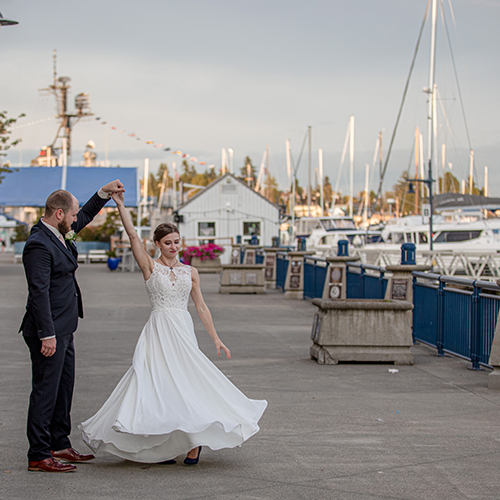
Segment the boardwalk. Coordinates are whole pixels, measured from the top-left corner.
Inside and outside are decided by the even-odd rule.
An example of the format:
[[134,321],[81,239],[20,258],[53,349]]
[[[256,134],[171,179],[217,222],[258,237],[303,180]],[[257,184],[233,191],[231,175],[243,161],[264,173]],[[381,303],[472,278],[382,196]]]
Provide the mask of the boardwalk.
[[[95,462],[79,465],[76,474],[53,475],[27,471],[25,422],[30,384],[30,367],[27,348],[16,332],[22,315],[27,292],[22,266],[0,257],[0,499],[181,499],[339,499],[354,500],[407,499],[500,499],[500,394],[487,390],[487,372],[470,372],[468,363],[454,357],[436,358],[428,347],[414,346],[415,365],[398,367],[399,373],[389,373],[391,366],[380,364],[346,364],[322,367],[309,360],[309,335],[314,307],[306,301],[286,301],[278,291],[264,296],[222,296],[217,293],[218,277],[202,275],[203,290],[221,337],[232,350],[233,360],[217,359],[209,339],[196,316],[195,321],[201,348],[247,396],[267,399],[270,404],[261,422],[261,431],[240,448],[215,452],[204,449],[198,467],[146,465],[124,461],[111,455],[99,454]],[[77,273],[84,297],[86,318],[80,324],[76,339],[77,379],[73,410],[73,444],[78,450],[87,451],[79,436],[76,424],[96,412],[130,364],[135,343],[150,309],[140,273],[110,273],[103,264],[82,265]]]

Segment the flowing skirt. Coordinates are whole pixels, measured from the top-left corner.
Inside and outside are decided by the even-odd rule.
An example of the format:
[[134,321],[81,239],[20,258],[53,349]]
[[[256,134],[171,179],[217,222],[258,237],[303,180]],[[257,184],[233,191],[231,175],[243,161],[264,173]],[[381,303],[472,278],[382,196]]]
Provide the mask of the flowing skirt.
[[259,431],[258,422],[267,406],[266,400],[250,400],[227,379],[199,349],[191,317],[188,311],[170,308],[165,310],[153,311],[140,336],[133,357],[133,363],[99,411],[79,426],[85,443],[95,452],[104,450],[125,459],[140,462],[153,463],[174,458],[198,446],[207,446],[214,450],[238,446]]

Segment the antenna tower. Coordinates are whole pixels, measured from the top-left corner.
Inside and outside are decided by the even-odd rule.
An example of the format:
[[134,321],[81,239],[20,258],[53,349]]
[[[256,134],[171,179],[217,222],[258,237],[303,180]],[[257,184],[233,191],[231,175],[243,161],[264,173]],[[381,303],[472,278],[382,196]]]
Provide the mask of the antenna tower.
[[72,113],[68,112],[68,106],[67,102],[70,77],[61,77],[57,78],[57,51],[53,50],[53,83],[47,88],[39,90],[56,96],[58,117],[61,121],[54,139],[50,146],[54,150],[62,148],[55,148],[55,144],[59,138],[65,140],[66,146],[66,153],[69,158],[71,154],[71,135],[72,129],[77,122],[82,118],[94,116],[90,109],[90,99],[88,94],[84,93],[77,94],[75,98],[75,105],[76,111]]

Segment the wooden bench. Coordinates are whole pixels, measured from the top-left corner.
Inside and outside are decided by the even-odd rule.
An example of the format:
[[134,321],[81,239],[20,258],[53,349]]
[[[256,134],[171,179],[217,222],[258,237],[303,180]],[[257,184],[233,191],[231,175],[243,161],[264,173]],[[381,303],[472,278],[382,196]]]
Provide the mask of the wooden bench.
[[87,256],[87,262],[90,263],[97,262],[102,263],[102,262],[106,263],[108,258],[107,251],[105,250],[101,250],[97,249],[95,250],[89,250]]

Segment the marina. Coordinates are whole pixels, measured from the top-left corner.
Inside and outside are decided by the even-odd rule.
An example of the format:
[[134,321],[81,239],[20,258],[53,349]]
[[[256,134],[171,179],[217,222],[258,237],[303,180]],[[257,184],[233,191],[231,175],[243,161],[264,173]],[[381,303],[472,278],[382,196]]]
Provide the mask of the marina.
[[[496,2],[422,1],[300,2],[285,6],[279,2],[148,2],[135,5],[110,0],[106,5],[10,2],[0,8],[0,42],[4,77],[0,85],[0,295],[2,349],[0,353],[0,427],[2,475],[0,498],[52,500],[73,495],[83,499],[323,499],[370,500],[489,499],[498,497],[500,378],[500,180],[496,57],[500,43]],[[50,400],[54,380],[35,376],[35,370],[50,365],[41,354],[61,360],[63,331],[53,328],[59,338],[41,337],[40,314],[52,326],[61,300],[67,310],[78,300],[79,325],[74,337],[77,354],[74,390],[63,413],[72,419],[70,446],[87,453],[77,425],[94,415],[97,430],[103,402],[109,397],[109,453],[91,448],[97,456],[63,478],[38,472],[73,466],[32,455],[33,423],[43,412],[29,410],[26,434],[27,394],[38,386]],[[246,409],[213,388],[221,406],[206,394],[218,369],[217,377],[268,408],[248,435],[232,412],[247,420]],[[79,215],[77,225],[59,224],[45,205],[49,193],[67,189],[82,205],[93,199],[92,221],[83,223],[89,204]],[[193,457],[161,455],[149,446],[119,454],[112,443],[158,442],[169,448],[197,412],[200,416],[184,446]],[[114,391],[124,373],[131,375],[124,420],[155,423],[152,433],[141,425],[123,426]],[[50,284],[47,288],[47,259],[32,258],[38,229],[46,232],[51,257]],[[64,254],[73,266],[62,276],[76,293],[59,294]],[[207,421],[221,439],[205,442],[200,424]],[[64,445],[46,444],[44,456],[64,457]],[[25,311],[34,333],[26,351],[27,321],[17,335]],[[67,224],[71,213],[62,202],[58,206]],[[218,406],[236,409],[221,419]],[[73,221],[79,209],[72,198]]]

